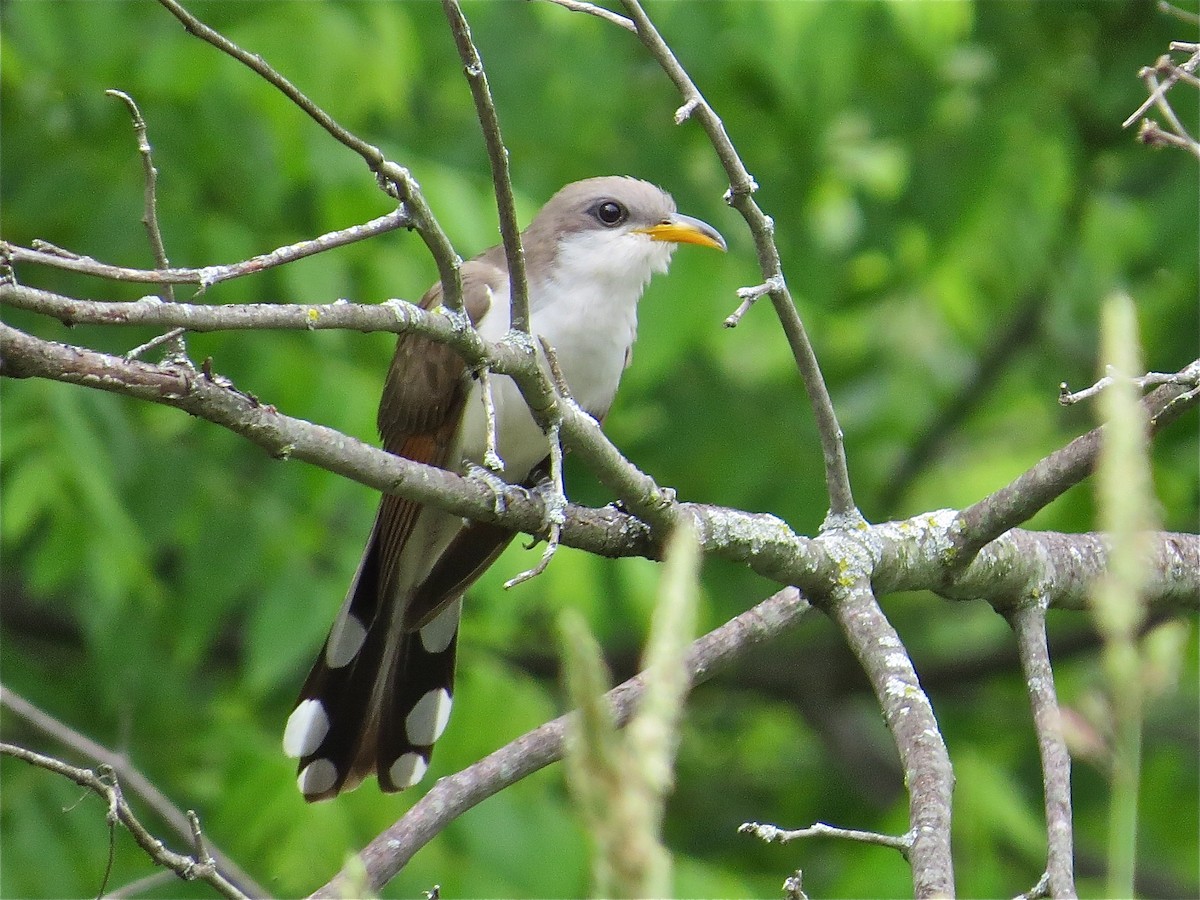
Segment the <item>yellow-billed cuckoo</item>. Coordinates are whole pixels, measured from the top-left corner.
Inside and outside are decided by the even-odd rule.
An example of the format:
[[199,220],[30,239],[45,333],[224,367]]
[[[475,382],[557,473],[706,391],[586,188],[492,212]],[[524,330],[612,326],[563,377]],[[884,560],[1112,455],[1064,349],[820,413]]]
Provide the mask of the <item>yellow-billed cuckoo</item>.
[[[477,523],[397,496],[385,495],[349,592],[287,724],[282,744],[288,755],[299,759],[298,787],[308,801],[332,798],[374,772],[383,791],[399,791],[420,781],[449,718],[462,594],[515,536],[499,525]],[[575,402],[598,419],[608,411],[635,340],[637,303],[652,274],[666,271],[675,245],[684,242],[725,250],[723,238],[710,225],[677,213],[671,196],[653,185],[628,177],[600,177],[569,184],[550,199],[522,234],[527,267],[531,331],[551,345]],[[487,425],[478,382],[456,352],[423,336],[400,335],[380,403],[378,423],[385,450],[410,459],[460,472],[484,459]],[[531,482],[544,471],[549,447],[511,378],[496,376],[492,385],[497,446],[508,482]],[[503,247],[496,246],[467,262],[461,268],[464,308],[484,339],[498,342],[509,330],[509,279]],[[420,307],[435,309],[443,298],[440,282],[422,296]]]

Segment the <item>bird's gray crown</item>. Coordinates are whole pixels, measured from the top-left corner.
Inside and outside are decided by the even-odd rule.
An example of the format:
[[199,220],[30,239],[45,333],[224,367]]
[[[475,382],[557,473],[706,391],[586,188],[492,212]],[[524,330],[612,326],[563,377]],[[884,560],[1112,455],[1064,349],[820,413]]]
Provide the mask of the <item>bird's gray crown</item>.
[[586,179],[566,185],[547,202],[526,231],[529,240],[549,239],[552,243],[574,233],[619,228],[626,230],[653,225],[664,221],[676,212],[675,203],[669,194],[653,184],[627,176],[604,176]]

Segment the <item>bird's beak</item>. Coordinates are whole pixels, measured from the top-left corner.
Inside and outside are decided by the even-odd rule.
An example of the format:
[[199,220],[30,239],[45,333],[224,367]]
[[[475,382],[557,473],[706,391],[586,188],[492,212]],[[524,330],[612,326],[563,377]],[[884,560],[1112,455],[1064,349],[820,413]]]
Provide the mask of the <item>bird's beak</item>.
[[714,248],[723,251],[727,250],[726,242],[714,228],[701,220],[681,214],[672,214],[668,219],[652,226],[634,229],[635,232],[647,234],[654,240],[677,243],[687,243]]

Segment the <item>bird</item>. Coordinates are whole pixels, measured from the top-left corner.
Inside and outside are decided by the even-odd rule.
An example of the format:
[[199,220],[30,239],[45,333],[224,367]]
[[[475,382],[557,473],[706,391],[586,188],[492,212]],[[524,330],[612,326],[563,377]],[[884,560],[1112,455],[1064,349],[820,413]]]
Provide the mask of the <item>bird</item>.
[[[463,594],[516,535],[499,524],[474,522],[402,497],[384,494],[351,586],[284,728],[283,751],[298,761],[297,784],[308,802],[333,798],[374,774],[382,791],[393,792],[417,785],[429,767],[433,746],[446,728],[452,703],[456,650]],[[599,421],[609,411],[636,336],[638,302],[652,275],[666,272],[675,247],[684,243],[726,250],[725,240],[711,225],[678,212],[670,194],[651,183],[628,176],[603,176],[570,183],[553,195],[523,231],[531,333],[548,343],[574,402]],[[401,333],[385,381],[377,422],[384,450],[408,459],[462,473],[483,462],[488,435],[479,379],[454,350],[425,336]],[[500,476],[512,484],[532,485],[547,472],[549,445],[511,378],[497,375],[490,378]],[[503,245],[497,245],[461,265],[463,307],[481,337],[494,343],[510,332],[509,274]],[[425,292],[418,305],[430,311],[443,304],[441,281]]]

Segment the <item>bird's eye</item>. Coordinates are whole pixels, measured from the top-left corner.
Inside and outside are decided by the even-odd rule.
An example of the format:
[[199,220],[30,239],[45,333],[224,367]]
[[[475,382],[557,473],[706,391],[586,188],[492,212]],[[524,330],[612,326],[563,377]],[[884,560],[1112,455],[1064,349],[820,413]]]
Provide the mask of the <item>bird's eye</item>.
[[624,205],[612,200],[604,200],[597,204],[592,211],[593,215],[603,224],[610,227],[617,226],[626,220],[628,213]]

